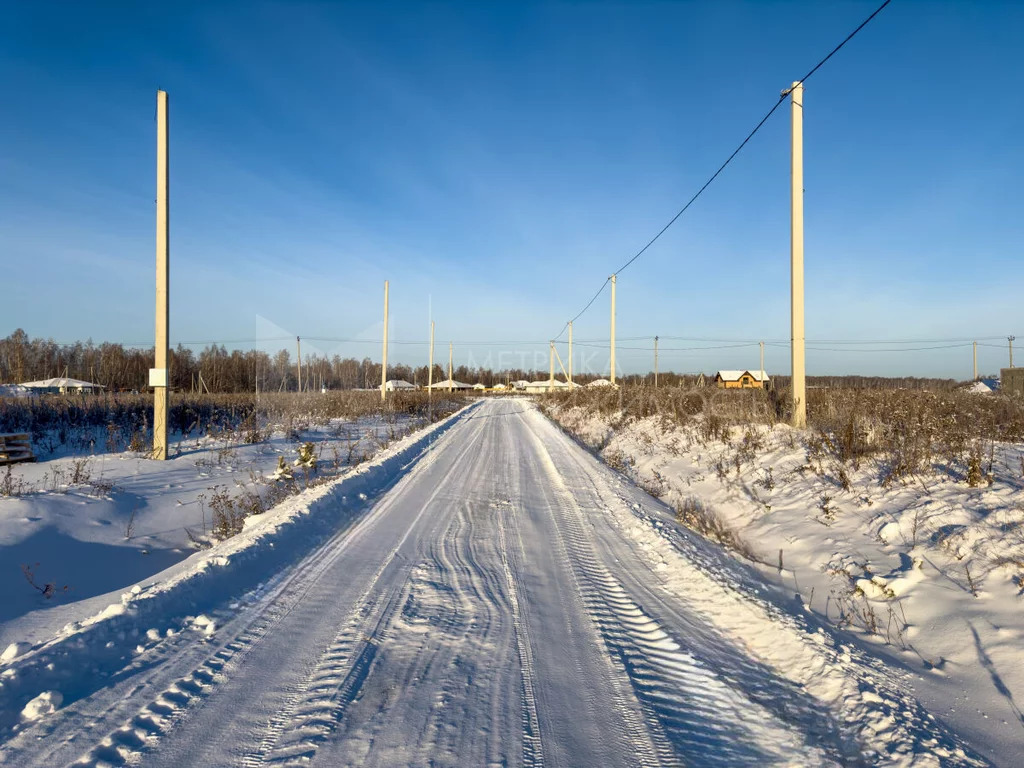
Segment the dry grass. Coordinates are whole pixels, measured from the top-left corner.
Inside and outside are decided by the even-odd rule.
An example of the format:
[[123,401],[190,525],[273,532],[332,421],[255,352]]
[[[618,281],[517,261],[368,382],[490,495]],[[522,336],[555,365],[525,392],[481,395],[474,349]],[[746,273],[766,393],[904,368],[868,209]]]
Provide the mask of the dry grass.
[[[350,391],[322,393],[210,394],[172,394],[168,425],[173,439],[209,434],[216,435],[240,432],[248,444],[266,441],[270,428],[283,428],[291,435],[313,426],[324,426],[334,419],[349,420],[377,416],[389,423],[401,414],[436,420],[451,413],[466,400],[457,393],[434,394],[432,400],[423,392],[390,392],[387,403],[382,403],[378,391]],[[51,452],[61,448],[74,453],[147,449],[151,443],[152,397],[148,395],[114,394],[110,395],[74,395],[11,399],[0,398],[0,432],[29,432],[38,451]]]
[[[960,390],[929,390],[822,388],[808,390],[809,433],[805,438],[809,466],[835,473],[839,486],[848,486],[845,466],[857,468],[868,457],[879,463],[881,483],[886,484],[935,469],[977,486],[990,481],[994,442],[1024,442],[1024,401],[1001,395],[980,396]],[[629,386],[618,388],[589,388],[544,395],[540,401],[548,414],[574,407],[606,416],[614,430],[633,420],[659,416],[669,426],[692,426],[701,442],[732,440],[735,428],[745,429],[739,451],[744,454],[757,453],[756,434],[748,429],[751,424],[772,425],[787,418],[787,392],[721,390],[716,387],[666,387]]]

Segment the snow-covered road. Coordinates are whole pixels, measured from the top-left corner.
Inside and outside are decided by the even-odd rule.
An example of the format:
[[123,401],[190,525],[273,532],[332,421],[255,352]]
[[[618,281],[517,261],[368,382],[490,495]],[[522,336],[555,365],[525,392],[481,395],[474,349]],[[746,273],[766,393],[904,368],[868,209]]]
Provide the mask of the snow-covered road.
[[0,763],[22,766],[137,764],[149,766],[415,765],[451,766],[802,765],[987,765],[910,698],[898,674],[820,626],[749,569],[676,526],[670,511],[608,469],[559,431],[527,401],[491,400],[469,409],[349,526],[255,591],[226,597],[206,629],[163,636],[60,710],[0,737]]

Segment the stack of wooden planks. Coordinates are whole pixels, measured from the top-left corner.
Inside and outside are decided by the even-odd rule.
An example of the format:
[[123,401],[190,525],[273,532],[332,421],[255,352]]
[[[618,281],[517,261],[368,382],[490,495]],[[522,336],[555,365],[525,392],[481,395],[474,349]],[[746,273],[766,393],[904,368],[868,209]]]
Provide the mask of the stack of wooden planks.
[[24,461],[35,461],[36,459],[31,447],[29,434],[24,433],[17,434],[0,434],[0,465],[11,464]]

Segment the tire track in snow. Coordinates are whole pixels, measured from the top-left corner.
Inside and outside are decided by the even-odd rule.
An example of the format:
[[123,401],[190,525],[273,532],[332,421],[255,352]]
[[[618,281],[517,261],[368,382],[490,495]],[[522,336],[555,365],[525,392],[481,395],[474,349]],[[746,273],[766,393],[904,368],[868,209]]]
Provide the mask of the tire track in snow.
[[[322,655],[311,673],[291,691],[283,708],[272,717],[256,750],[244,756],[240,764],[246,768],[256,768],[260,766],[304,764],[310,760],[322,742],[335,730],[347,707],[357,696],[368,675],[378,649],[386,637],[387,627],[408,589],[385,591],[370,609],[365,608],[385,572],[389,569],[431,505],[446,488],[445,482],[458,467],[463,458],[475,448],[483,433],[484,423],[478,423],[445,474],[396,545],[391,550],[355,603],[355,610],[350,620]],[[429,461],[422,466],[429,467],[433,463]],[[408,481],[415,479],[415,470]],[[372,624],[373,630],[366,630]]]
[[[261,600],[259,611],[236,636],[222,645],[214,654],[166,687],[134,715],[96,743],[70,765],[83,768],[139,764],[143,754],[154,749],[160,741],[218,686],[230,680],[230,672],[243,664],[245,660],[275,628],[281,625],[346,551],[348,545],[374,526],[392,504],[390,495],[351,526],[341,531],[293,568],[280,586]],[[425,464],[431,464],[436,448],[431,448],[398,484],[406,482]],[[473,445],[470,439],[453,463],[453,468]],[[155,679],[167,676],[167,669],[156,672]],[[395,547],[384,567],[390,562],[399,547]],[[51,762],[35,764],[50,766]]]
[[[631,681],[625,668],[615,656],[599,653],[600,657],[607,667],[611,677],[611,700],[614,710],[619,716],[618,730],[620,734],[619,740],[630,744],[631,753],[641,766],[675,765],[676,761],[663,731],[657,721],[649,719],[645,721],[633,703],[625,699],[632,691]],[[577,570],[570,565],[566,570],[584,610],[584,614],[596,630],[592,641],[597,649],[607,643],[594,619],[592,607],[585,598],[586,587],[582,584]],[[561,564],[571,564],[572,557],[559,526],[552,514],[553,546]],[[543,476],[541,454],[535,459],[527,461],[532,470]],[[519,554],[526,555],[518,524],[515,529],[519,545]],[[574,601],[568,593],[561,596],[566,611]],[[534,438],[523,421],[522,427],[527,433],[527,440]],[[516,487],[520,486],[519,468],[517,464]],[[557,505],[550,502],[546,505],[552,508]]]
[[[414,659],[411,669],[417,681],[444,669],[439,692],[435,696],[435,705],[420,735],[420,752],[424,762],[437,761],[437,755],[459,755],[465,759],[475,750],[472,740],[477,734],[473,728],[452,729],[452,708],[461,706],[462,725],[477,721],[480,702],[468,695],[464,666],[473,663],[473,651],[500,657],[500,652],[494,647],[493,634],[502,630],[501,621],[495,622],[497,597],[492,585],[488,589],[488,571],[471,555],[469,544],[475,534],[479,505],[463,498],[442,535],[430,543],[426,566],[437,571],[436,581],[425,580],[420,584],[429,591],[421,597],[413,620],[427,623],[435,640],[448,636],[451,641],[437,643],[426,656]],[[489,692],[491,696],[487,710],[492,712],[495,699],[490,678],[485,676],[475,693]],[[485,749],[489,760],[495,747],[489,739]],[[486,467],[486,456],[477,458],[478,465]]]
[[[498,543],[506,584],[506,592],[510,608],[516,647],[520,665],[521,689],[523,716],[523,761],[525,766],[538,768],[544,764],[543,751],[535,691],[534,668],[532,649],[524,623],[514,576],[508,560],[508,543],[503,522],[500,518],[497,525]],[[510,525],[515,524],[510,520],[514,511],[510,504],[508,516]],[[521,538],[518,545],[522,548]]]
[[[327,738],[343,717],[348,704],[356,698],[374,660],[380,644],[384,638],[383,629],[397,605],[397,595],[384,592],[376,601],[357,612],[325,652],[313,672],[293,690],[286,705],[268,724],[263,738],[255,751],[243,757],[239,764],[245,768],[255,768],[266,765],[290,766],[306,764],[316,752],[318,744]],[[364,629],[370,623],[376,623],[374,629],[367,634]]]
[[319,561],[308,568],[296,568],[285,582],[270,594],[264,606],[238,635],[228,641],[193,670],[169,685],[126,722],[112,731],[70,765],[89,768],[138,764],[143,753],[154,748],[161,737],[170,732],[196,702],[229,678],[231,669],[240,666],[246,658],[276,626],[282,623],[303,600],[321,575],[331,567],[339,553],[331,554],[346,532],[342,532],[312,555]]
[[[488,494],[482,485],[495,461],[495,420],[482,421],[488,433],[473,459],[460,467],[462,479],[451,482],[431,517],[434,526],[425,530],[406,554],[415,563],[400,611],[395,617],[372,677],[378,681],[349,714],[347,726],[322,757],[326,765],[450,765],[518,765],[521,761],[507,757],[508,737],[519,734],[519,721],[512,721],[507,660],[515,658],[496,552]],[[406,496],[404,503],[422,504],[413,496]],[[476,544],[484,550],[478,557]]]
[[561,526],[565,528],[568,560],[577,573],[582,597],[610,651],[620,658],[629,675],[638,698],[648,714],[659,762],[674,765],[681,757],[707,766],[744,764],[827,765],[831,762],[819,750],[807,748],[800,733],[786,727],[768,710],[751,700],[683,649],[682,645],[638,605],[596,556],[581,526],[583,513],[535,429],[526,425],[553,488],[561,500]]
[[[668,618],[694,636],[694,648],[728,680],[821,746],[840,764],[857,766],[889,763],[901,765],[986,766],[990,764],[940,723],[894,678],[893,670],[877,657],[868,655],[800,613],[793,614],[769,598],[744,566],[700,537],[663,521],[661,502],[644,503],[649,496],[581,450],[558,451],[580,471],[570,475],[587,483],[594,498],[615,501],[600,506],[609,513],[600,518],[609,527],[595,539],[611,553],[622,541],[645,561],[673,563],[675,567],[662,572],[653,581],[673,599],[666,601],[635,573],[623,572],[632,579],[631,592],[649,597]],[[536,414],[548,429],[556,446],[578,447],[569,436]]]

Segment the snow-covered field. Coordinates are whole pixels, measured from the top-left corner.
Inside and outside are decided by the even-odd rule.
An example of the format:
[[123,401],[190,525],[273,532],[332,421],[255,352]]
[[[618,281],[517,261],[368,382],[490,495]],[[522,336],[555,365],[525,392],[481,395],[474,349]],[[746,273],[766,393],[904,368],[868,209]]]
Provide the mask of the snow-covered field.
[[95,614],[27,647],[15,646],[0,663],[0,763],[22,766],[89,765],[480,765],[939,766],[986,765],[979,746],[998,764],[1013,765],[1013,755],[992,744],[966,745],[943,712],[928,712],[916,698],[909,666],[892,665],[794,600],[791,591],[679,525],[673,511],[585,452],[527,401],[500,399],[477,402],[444,422],[410,435],[331,483],[311,488],[247,522],[243,532],[125,590]]
[[[293,471],[292,491],[355,464],[423,423],[405,413],[386,421],[376,415],[348,422],[336,420],[318,426],[308,423],[297,436],[267,429],[265,441],[249,445],[242,430],[173,441],[168,462],[152,462],[143,453],[123,452],[71,455],[69,450],[58,450],[56,459],[0,467],[0,651],[13,642],[34,643],[43,640],[67,624],[89,617],[130,585],[173,566],[226,533],[216,525],[221,515],[239,514],[243,501],[251,508],[257,494],[270,501],[287,494],[283,482],[270,480],[282,457]],[[304,442],[312,442],[319,460],[316,472],[294,465]]]
[[686,516],[698,515],[705,527],[720,523],[720,538],[733,541],[765,578],[782,587],[809,613],[839,627],[892,666],[915,696],[998,765],[1024,765],[1024,572],[1024,444],[995,443],[992,454],[983,457],[981,482],[974,488],[946,466],[888,483],[878,461],[864,459],[858,468],[836,465],[815,443],[813,433],[800,433],[784,425],[733,427],[727,439],[708,438],[696,422],[682,426],[656,416],[634,420],[598,415],[584,407],[556,407],[552,415],[568,430],[643,487]]

